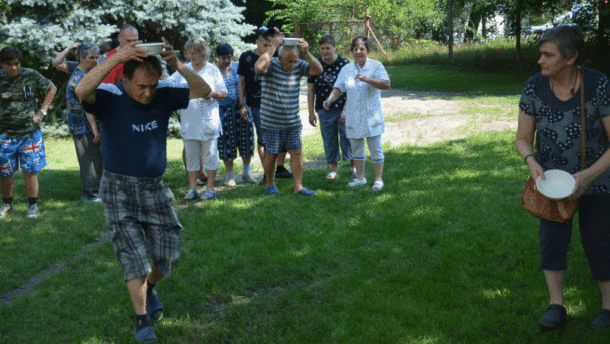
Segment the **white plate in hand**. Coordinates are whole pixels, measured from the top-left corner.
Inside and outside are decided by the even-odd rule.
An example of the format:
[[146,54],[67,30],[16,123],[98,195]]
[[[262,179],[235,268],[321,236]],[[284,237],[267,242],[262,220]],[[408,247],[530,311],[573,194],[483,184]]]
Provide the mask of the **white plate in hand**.
[[569,173],[562,170],[552,169],[544,172],[546,180],[542,180],[539,176],[536,181],[536,187],[543,195],[552,200],[560,200],[569,197],[572,193],[576,183],[575,178]]
[[142,43],[135,46],[137,47],[146,49],[149,56],[154,55],[159,55],[163,50],[163,46],[166,44],[161,42],[159,43]]
[[283,38],[284,42],[284,46],[296,46],[300,42],[300,38]]

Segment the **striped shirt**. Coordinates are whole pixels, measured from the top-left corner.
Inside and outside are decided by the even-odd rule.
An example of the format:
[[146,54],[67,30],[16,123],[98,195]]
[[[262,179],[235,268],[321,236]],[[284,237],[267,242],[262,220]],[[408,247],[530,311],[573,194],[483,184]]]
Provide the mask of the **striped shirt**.
[[287,72],[282,69],[278,58],[273,58],[262,78],[261,108],[260,109],[261,125],[263,129],[284,130],[302,129],[301,119],[299,115],[299,103],[300,83],[302,76],[308,76],[310,71],[309,64],[305,61],[299,59],[292,71]]

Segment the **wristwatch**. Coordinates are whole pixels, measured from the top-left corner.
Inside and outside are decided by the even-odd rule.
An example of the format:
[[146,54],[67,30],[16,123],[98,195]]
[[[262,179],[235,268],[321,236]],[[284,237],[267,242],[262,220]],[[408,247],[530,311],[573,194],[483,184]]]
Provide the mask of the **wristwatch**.
[[47,114],[47,110],[42,109],[38,110],[41,112],[43,116],[46,116]]

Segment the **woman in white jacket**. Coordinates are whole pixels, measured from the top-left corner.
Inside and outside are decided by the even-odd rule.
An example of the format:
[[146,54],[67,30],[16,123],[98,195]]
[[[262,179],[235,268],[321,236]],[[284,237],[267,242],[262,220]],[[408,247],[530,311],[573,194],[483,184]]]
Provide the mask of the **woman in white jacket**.
[[348,64],[343,67],[334,85],[333,90],[323,105],[326,110],[330,109],[330,105],[345,91],[347,98],[340,122],[346,126],[347,136],[350,140],[353,158],[355,162],[356,178],[346,186],[351,187],[366,185],[367,181],[364,175],[364,170],[366,155],[365,140],[369,149],[375,173],[375,181],[372,188],[376,191],[381,190],[384,185],[382,177],[384,157],[381,145],[381,137],[385,129],[384,117],[381,107],[381,89],[390,89],[390,81],[386,70],[379,61],[368,59],[370,51],[370,41],[364,36],[357,36],[352,40],[350,48],[355,62]]

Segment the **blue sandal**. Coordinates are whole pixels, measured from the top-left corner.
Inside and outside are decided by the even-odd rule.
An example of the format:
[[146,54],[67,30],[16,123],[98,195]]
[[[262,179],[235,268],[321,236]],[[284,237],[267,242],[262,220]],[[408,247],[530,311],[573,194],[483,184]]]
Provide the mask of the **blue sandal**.
[[217,197],[217,193],[215,191],[209,190],[205,190],[201,197],[202,200],[207,200],[214,199]]
[[308,189],[304,187],[296,193],[305,196],[315,196],[315,192]]
[[152,326],[148,326],[134,332],[134,336],[137,342],[138,341],[145,341],[156,342],[157,338],[153,329]]
[[276,185],[272,185],[272,186],[266,188],[266,193],[271,195],[280,194],[280,192]]

